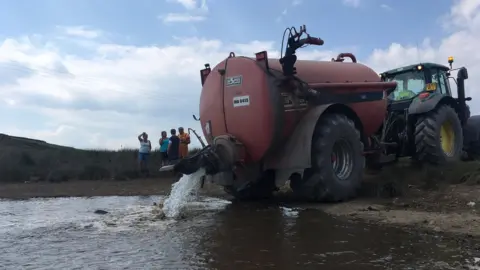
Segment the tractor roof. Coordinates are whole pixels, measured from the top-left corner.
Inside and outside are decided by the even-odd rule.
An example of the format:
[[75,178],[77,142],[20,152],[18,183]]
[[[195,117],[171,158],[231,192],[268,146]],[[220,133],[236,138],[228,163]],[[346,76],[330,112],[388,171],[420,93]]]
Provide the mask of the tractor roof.
[[401,67],[386,71],[381,74],[388,75],[390,75],[407,71],[408,70],[417,69],[417,66],[421,65],[424,67],[422,68],[431,69],[435,69],[435,68],[447,71],[450,69],[448,67],[440,64],[432,63],[417,63],[419,64],[415,64]]

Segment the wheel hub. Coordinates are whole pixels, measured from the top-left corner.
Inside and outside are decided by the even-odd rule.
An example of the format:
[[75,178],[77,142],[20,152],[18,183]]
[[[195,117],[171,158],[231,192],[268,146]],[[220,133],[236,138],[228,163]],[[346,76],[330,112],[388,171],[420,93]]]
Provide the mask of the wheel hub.
[[342,139],[337,141],[334,145],[332,149],[331,159],[333,172],[334,172],[338,179],[342,180],[346,180],[351,175],[353,168],[353,164],[352,147],[348,141]]
[[452,124],[447,121],[442,124],[442,125],[440,129],[440,141],[441,147],[444,153],[448,156],[452,156],[455,148],[455,134],[453,130]]

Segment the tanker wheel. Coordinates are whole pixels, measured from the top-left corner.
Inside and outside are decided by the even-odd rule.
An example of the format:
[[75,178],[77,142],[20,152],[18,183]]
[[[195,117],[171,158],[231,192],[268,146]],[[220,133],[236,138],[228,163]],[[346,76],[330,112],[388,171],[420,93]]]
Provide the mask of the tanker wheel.
[[311,153],[312,157],[312,168],[306,169],[303,176],[290,180],[290,186],[294,192],[303,199],[311,201],[335,202],[347,200],[355,196],[362,182],[365,164],[365,158],[363,154],[364,146],[360,137],[360,133],[356,128],[353,121],[344,115],[338,114],[329,114],[322,117],[317,124],[313,137]]
[[250,182],[245,185],[240,186],[232,185],[224,187],[224,191],[229,194],[233,196],[236,200],[247,201],[268,199],[272,196],[273,192],[277,190],[275,183],[275,176],[274,171],[266,171],[258,180],[254,182]]
[[441,105],[436,109],[418,118],[415,129],[416,160],[417,160],[423,163],[429,163],[434,165],[443,164],[447,162],[456,161],[460,160],[462,156],[463,144],[463,132],[461,123],[456,112],[452,107],[445,105]]

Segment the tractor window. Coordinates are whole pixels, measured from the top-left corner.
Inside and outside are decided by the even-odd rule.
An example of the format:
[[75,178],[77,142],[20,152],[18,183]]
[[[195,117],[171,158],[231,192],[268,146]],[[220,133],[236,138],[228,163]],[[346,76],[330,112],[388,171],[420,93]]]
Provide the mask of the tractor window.
[[437,83],[438,91],[442,94],[450,95],[449,82],[446,75],[445,71],[439,70],[435,71],[437,72],[432,72],[432,81],[433,83]]
[[425,90],[425,81],[424,72],[412,71],[411,72],[407,72],[396,74],[388,78],[387,77],[387,81],[397,81],[397,87],[393,93],[388,97],[390,100],[397,101],[410,99],[416,96],[420,93]]

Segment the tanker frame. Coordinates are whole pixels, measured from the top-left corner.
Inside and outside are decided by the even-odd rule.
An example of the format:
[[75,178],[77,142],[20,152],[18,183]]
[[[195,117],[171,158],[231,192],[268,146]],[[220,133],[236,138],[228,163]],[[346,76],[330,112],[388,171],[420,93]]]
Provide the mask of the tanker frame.
[[[304,199],[314,201],[342,201],[353,197],[361,184],[365,165],[365,147],[369,145],[370,139],[381,127],[387,112],[386,98],[396,87],[396,82],[384,82],[377,73],[370,68],[357,62],[353,54],[345,53],[330,61],[297,61],[296,50],[308,45],[324,45],[323,40],[309,36],[304,25],[298,31],[293,27],[284,31],[289,34],[286,49],[283,56],[283,41],[280,59],[269,59],[266,51],[258,52],[254,58],[238,57],[233,53],[213,68],[208,63],[200,73],[203,88],[200,99],[200,120],[204,135],[209,145],[196,154],[176,164],[160,170],[173,170],[188,175],[203,167],[206,172],[206,179],[224,187],[225,191],[240,199],[251,199],[266,198],[288,180],[294,192]],[[344,58],[350,58],[352,62],[344,62]]]

